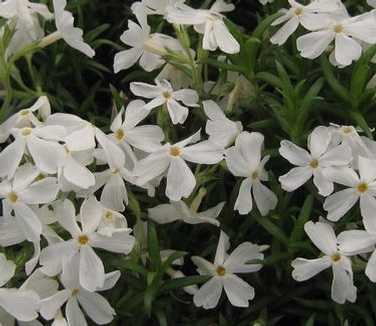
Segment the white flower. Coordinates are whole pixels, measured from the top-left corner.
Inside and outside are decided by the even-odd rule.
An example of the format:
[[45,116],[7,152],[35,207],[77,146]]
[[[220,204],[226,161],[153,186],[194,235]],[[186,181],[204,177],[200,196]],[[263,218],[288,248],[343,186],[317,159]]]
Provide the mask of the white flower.
[[41,96],[31,107],[21,110],[17,112],[11,116],[0,125],[0,144],[6,141],[11,133],[12,128],[16,128],[33,127],[41,124],[35,114],[37,110],[39,112],[37,113],[45,118],[50,114],[51,109],[50,104],[46,96]]
[[323,207],[328,213],[327,218],[331,221],[338,221],[359,199],[360,203],[360,211],[363,218],[364,225],[367,231],[374,234],[376,233],[376,220],[375,216],[376,204],[376,160],[359,156],[358,160],[359,170],[359,175],[351,168],[342,169],[340,170],[332,168],[325,172],[325,176],[332,181],[348,187],[333,194],[326,198]]
[[66,200],[56,207],[56,212],[59,224],[71,234],[72,239],[50,245],[42,250],[40,260],[42,266],[42,271],[49,276],[57,275],[62,269],[62,274],[68,273],[70,268],[64,269],[66,261],[77,254],[79,261],[79,281],[81,286],[88,291],[95,291],[99,288],[103,287],[105,280],[105,274],[104,267],[102,262],[93,249],[93,247],[101,248],[109,251],[126,254],[132,250],[134,243],[134,237],[130,235],[131,229],[127,228],[119,229],[112,233],[111,237],[98,233],[97,229],[102,219],[103,206],[92,196],[84,201],[80,209],[80,213],[81,229],[77,223],[74,205],[70,200]]
[[[165,104],[166,105],[173,124],[184,123],[188,115],[188,109],[186,106],[191,107],[198,107],[199,96],[195,90],[187,89],[182,89],[175,91],[173,89],[168,81],[161,81],[155,80],[156,85],[152,85],[141,82],[132,82],[130,85],[130,89],[135,95],[153,99],[145,105],[144,108],[150,110]],[[180,104],[181,101],[185,106]]]
[[148,209],[148,213],[150,218],[155,221],[161,224],[169,223],[174,221],[181,220],[185,222],[190,224],[209,223],[219,227],[219,221],[216,220],[222,209],[225,203],[222,202],[215,206],[207,210],[200,212],[195,211],[190,208],[182,201],[171,201],[171,204],[161,204],[152,208]]
[[[354,254],[353,252],[348,252],[337,245],[338,241],[332,228],[329,224],[320,222],[313,223],[311,220],[305,224],[304,228],[307,234],[316,247],[320,249],[324,255],[316,259],[312,259],[296,258],[291,264],[294,269],[291,276],[297,281],[304,281],[314,276],[327,268],[332,267],[333,273],[333,280],[331,290],[331,296],[334,301],[342,304],[347,300],[351,302],[355,302],[357,289],[353,284],[353,273],[350,259],[347,256]],[[349,239],[349,245],[351,246],[352,238]]]
[[30,163],[26,163],[17,169],[12,180],[3,180],[0,184],[0,198],[4,198],[2,201],[5,215],[10,214],[13,212],[16,219],[23,232],[24,235],[27,240],[33,242],[39,242],[40,237],[42,230],[42,224],[39,218],[36,214],[30,207],[30,205],[39,204],[50,203],[55,200],[59,189],[56,178],[50,177],[35,181],[39,174],[39,171],[34,168]]
[[137,126],[149,113],[150,111],[144,108],[145,102],[141,100],[134,100],[129,103],[126,109],[122,108],[111,124],[110,129],[114,134],[110,134],[116,142],[122,145],[127,153],[132,150],[129,147],[130,145],[143,151],[150,152],[154,150],[156,146],[159,146],[161,141],[163,141],[164,137],[163,131],[159,126],[153,125],[147,125]]
[[297,40],[297,47],[302,57],[313,59],[317,58],[334,39],[335,45],[333,53],[332,52],[333,59],[338,65],[345,66],[349,65],[360,57],[362,50],[361,42],[372,44],[376,44],[376,20],[372,12],[354,17],[334,20],[329,27],[301,36]]
[[17,128],[10,129],[15,140],[5,148],[0,154],[0,177],[6,176],[10,179],[19,165],[24,154],[29,154],[32,158],[39,171],[52,174],[56,173],[59,165],[64,161],[64,152],[63,148],[58,142],[64,138],[65,134],[65,130],[62,126],[54,125],[49,126],[41,125],[41,126]]
[[319,195],[328,196],[333,190],[333,182],[326,177],[322,172],[326,169],[332,166],[341,167],[347,167],[352,158],[350,150],[347,146],[342,145],[331,148],[331,135],[328,128],[319,126],[315,128],[309,137],[307,143],[310,153],[289,141],[285,140],[281,141],[281,146],[279,149],[279,153],[290,162],[297,166],[284,175],[279,178],[283,189],[287,191],[293,191],[302,185],[313,176],[313,182],[318,189]]
[[[0,308],[4,310],[19,321],[25,322],[29,321],[33,321],[37,318],[40,305],[40,298],[34,291],[26,289],[6,288],[0,288]],[[3,253],[0,253],[0,287],[1,287],[13,277],[15,269],[15,265],[12,261],[8,261]],[[3,315],[4,311],[0,311],[0,315]]]
[[376,8],[376,0],[367,0],[367,4],[375,8]]
[[176,51],[181,51],[181,45],[177,40],[167,35],[159,33],[151,33],[151,29],[146,20],[145,13],[140,13],[137,17],[141,25],[139,25],[128,19],[128,30],[124,31],[120,38],[123,43],[131,47],[130,49],[122,51],[116,54],[114,58],[114,72],[116,73],[122,70],[127,69],[134,65],[138,60],[141,67],[146,71],[150,72],[160,67],[165,61],[161,57],[162,55],[167,54],[166,48]]
[[171,23],[186,25],[193,25],[196,32],[203,34],[203,43],[202,45],[203,49],[213,51],[219,47],[223,52],[230,54],[238,53],[240,50],[239,44],[229,31],[226,26],[223,20],[223,16],[220,12],[232,11],[234,9],[234,5],[230,4],[226,4],[223,0],[217,0],[211,7],[210,9],[194,9],[188,6],[182,4],[175,7],[168,7],[166,18]]
[[221,109],[213,100],[207,100],[202,102],[204,111],[208,118],[205,129],[206,132],[209,136],[209,140],[216,143],[225,148],[232,144],[235,140],[238,135],[242,132],[243,128],[242,123],[239,121],[235,122],[227,118],[223,111]]
[[[65,288],[48,297],[43,299],[40,311],[41,315],[48,321],[59,315],[59,310],[66,302],[65,313],[69,325],[88,325],[82,310],[98,325],[106,324],[111,322],[115,313],[114,309],[110,305],[106,299],[97,293],[88,291],[81,286],[78,276],[80,272],[80,268],[77,257],[73,255],[64,262],[66,272],[61,277],[61,282]],[[97,291],[108,290],[114,286],[120,276],[120,272],[117,271],[105,274],[103,284]]]
[[206,309],[214,308],[218,304],[223,288],[232,305],[239,307],[248,307],[248,301],[254,298],[254,288],[237,276],[236,273],[249,273],[258,271],[262,268],[262,264],[249,263],[251,260],[263,260],[263,254],[259,252],[259,247],[249,242],[244,242],[234,249],[230,255],[226,254],[229,248],[229,238],[222,230],[221,232],[215,256],[214,262],[212,263],[198,256],[193,256],[192,261],[197,265],[199,274],[212,276],[213,277],[198,290],[194,295],[193,299],[195,306],[201,306]]
[[247,178],[242,181],[235,204],[234,209],[239,211],[240,214],[246,214],[252,210],[252,199],[251,190],[257,207],[262,215],[266,215],[271,209],[274,209],[277,203],[277,198],[274,193],[262,184],[261,181],[267,181],[268,177],[264,167],[270,156],[267,156],[261,159],[261,150],[263,145],[264,137],[262,134],[255,132],[250,133],[246,132],[242,132],[236,139],[235,146],[228,148],[225,152],[225,157],[228,168],[233,175]]
[[[19,0],[7,0],[0,3],[0,17],[7,19],[6,23],[8,27],[14,30],[12,37],[6,49],[6,57],[16,52],[23,47],[32,42],[38,40],[44,36],[44,31],[40,23],[39,16],[40,15],[46,20],[53,19],[53,14],[48,9],[46,5],[37,3],[30,2],[26,0],[21,1]],[[0,37],[3,33],[4,29],[3,26],[0,30]]]
[[142,4],[147,8],[147,14],[164,15],[166,15],[167,11],[168,11],[169,7],[175,7],[185,2],[185,0],[142,0]]
[[332,18],[329,13],[341,10],[343,6],[341,2],[336,0],[318,1],[312,1],[307,5],[303,5],[293,0],[289,0],[290,7],[289,10],[281,10],[285,14],[277,19],[270,25],[275,26],[284,23],[284,24],[270,39],[271,43],[281,45],[285,43],[289,36],[293,34],[300,24],[310,31],[319,29],[325,27],[331,23]]
[[142,185],[162,175],[167,171],[167,177],[166,194],[169,199],[174,201],[178,201],[183,197],[188,197],[193,190],[196,184],[196,180],[194,175],[185,161],[203,164],[213,164],[217,163],[223,159],[223,149],[211,142],[205,141],[188,146],[187,145],[196,142],[200,139],[200,130],[197,133],[179,142],[172,145],[168,143],[160,147],[143,159],[139,160],[135,165],[133,173],[137,178],[136,185]]
[[66,0],[53,0],[54,9],[55,13],[55,21],[57,29],[58,37],[63,38],[66,43],[91,58],[95,55],[95,51],[86,43],[83,40],[83,32],[80,28],[74,27],[74,18],[72,14],[64,9],[65,9],[67,3]]

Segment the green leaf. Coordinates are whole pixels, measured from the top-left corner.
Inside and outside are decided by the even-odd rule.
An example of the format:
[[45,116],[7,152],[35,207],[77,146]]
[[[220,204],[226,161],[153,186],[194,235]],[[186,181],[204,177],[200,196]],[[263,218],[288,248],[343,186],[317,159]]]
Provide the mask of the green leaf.
[[361,127],[365,134],[371,139],[373,139],[373,136],[371,131],[364,117],[359,112],[355,111],[350,111],[350,115],[357,125]]
[[315,316],[315,314],[313,314],[307,321],[305,324],[305,326],[314,326]]
[[309,220],[312,213],[313,201],[314,196],[311,193],[306,199],[300,211],[300,213],[295,224],[290,236],[290,241],[293,243],[301,239],[304,234],[304,224]]
[[188,253],[186,252],[180,251],[176,251],[169,255],[169,256],[163,263],[161,267],[160,273],[164,273],[167,269],[175,260],[184,256]]
[[148,253],[151,265],[151,269],[156,272],[160,270],[161,266],[161,259],[160,255],[159,244],[156,231],[155,226],[153,222],[149,221],[148,224]]
[[259,212],[257,211],[253,211],[252,215],[256,220],[265,230],[276,238],[283,244],[286,246],[289,246],[289,241],[287,236],[283,230],[276,225],[267,217],[261,216]]
[[161,292],[164,291],[169,291],[177,289],[180,289],[186,286],[190,286],[191,285],[204,283],[208,281],[212,276],[206,275],[197,275],[193,276],[190,276],[178,278],[170,279],[165,281],[160,290]]

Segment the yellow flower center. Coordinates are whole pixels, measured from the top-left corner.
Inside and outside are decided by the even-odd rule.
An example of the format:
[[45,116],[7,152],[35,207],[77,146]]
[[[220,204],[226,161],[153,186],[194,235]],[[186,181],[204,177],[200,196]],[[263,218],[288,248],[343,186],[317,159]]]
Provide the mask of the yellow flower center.
[[115,133],[116,138],[119,140],[123,140],[123,139],[125,135],[124,131],[122,129],[118,129]]
[[24,117],[30,114],[30,110],[26,109],[22,110],[19,112],[19,114],[20,116]]
[[85,245],[89,240],[88,236],[86,235],[81,235],[78,237],[78,241],[81,245]]
[[40,173],[35,179],[35,181],[39,181],[44,179],[46,176]]
[[22,135],[25,136],[29,136],[31,133],[31,129],[29,128],[24,128],[22,131]]
[[368,185],[366,183],[362,182],[358,184],[357,189],[360,193],[365,193],[368,189]]
[[251,178],[254,180],[258,179],[259,175],[258,171],[254,171],[251,175]]
[[342,25],[338,24],[339,25],[335,25],[333,28],[333,31],[336,33],[340,33],[344,30],[343,29]]
[[78,295],[79,291],[79,289],[74,289],[73,291],[72,289],[71,296],[73,297]]
[[226,269],[222,266],[218,266],[217,269],[217,275],[222,277],[223,276],[226,274]]
[[350,126],[345,126],[347,127],[342,127],[341,129],[343,133],[347,135],[353,132],[354,128]]
[[15,203],[18,201],[18,196],[13,192],[9,195],[8,199],[9,197],[10,202]]
[[310,167],[314,169],[316,169],[317,168],[319,163],[317,159],[313,159],[310,163]]
[[299,7],[298,9],[297,7],[294,11],[294,15],[298,16],[302,14],[303,10],[303,8]]
[[180,156],[180,152],[179,148],[173,147],[172,147],[170,151],[170,154],[174,157],[178,157]]
[[114,175],[118,174],[120,171],[119,169],[112,169],[111,174]]
[[113,216],[113,213],[111,211],[107,210],[104,215],[105,219],[110,220],[112,220]]
[[171,93],[167,91],[163,92],[163,94],[164,98],[168,100],[169,99],[171,98]]
[[331,256],[331,260],[335,263],[339,262],[341,259],[341,257],[340,253],[336,252],[338,253],[336,253]]

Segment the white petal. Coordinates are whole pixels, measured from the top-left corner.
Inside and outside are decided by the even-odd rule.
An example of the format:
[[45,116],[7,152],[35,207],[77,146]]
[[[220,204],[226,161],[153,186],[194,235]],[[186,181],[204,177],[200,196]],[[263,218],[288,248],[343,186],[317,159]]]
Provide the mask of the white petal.
[[103,205],[107,208],[118,211],[124,211],[125,207],[124,202],[126,203],[128,202],[127,191],[123,180],[119,173],[110,176],[102,191],[100,200]]
[[362,52],[362,48],[360,44],[350,37],[343,33],[338,33],[335,38],[335,58],[338,63],[343,66],[346,66],[351,64],[353,60],[357,60],[360,56]]
[[8,176],[8,178],[12,178],[20,162],[25,150],[26,143],[24,139],[20,137],[21,138],[17,138],[13,143],[4,148],[0,154],[0,177]]
[[346,255],[354,255],[371,251],[376,243],[376,236],[370,234],[364,230],[348,230],[340,233],[337,238],[338,246],[339,250]]
[[243,242],[227,257],[223,266],[229,274],[242,273],[249,273],[257,271],[262,268],[262,264],[246,264],[253,260],[263,260],[263,254],[259,250],[259,246],[248,242]]
[[333,271],[333,281],[332,285],[331,294],[332,299],[338,303],[343,304],[347,300],[351,302],[355,302],[356,298],[356,293],[357,289],[353,284],[352,275],[344,267],[342,263],[336,263],[332,265]]
[[200,275],[216,275],[216,269],[214,265],[210,262],[203,258],[198,256],[192,256],[191,259],[196,266],[198,267],[197,270]]
[[198,307],[202,306],[205,309],[210,309],[216,307],[220,298],[222,291],[223,286],[222,285],[221,279],[218,277],[214,277],[211,279],[200,288],[198,292],[194,295],[193,300],[194,304]]
[[171,159],[169,168],[167,174],[167,179],[166,194],[169,199],[175,201],[179,201],[183,197],[187,198],[192,192],[196,184],[196,179],[192,172],[184,160],[179,157],[175,157]]
[[244,215],[248,213],[252,210],[253,205],[252,201],[251,190],[253,184],[253,180],[251,178],[247,178],[242,181],[242,182],[239,189],[239,193],[235,202],[234,206],[234,210],[238,210],[240,214]]
[[353,188],[349,188],[340,191],[331,195],[324,200],[323,208],[328,212],[327,219],[331,221],[338,221],[357,201],[359,197],[359,193]]
[[64,303],[70,298],[71,294],[71,290],[67,289],[60,291],[53,295],[42,300],[41,305],[40,313],[46,320],[50,320],[53,319],[58,309],[61,308]]
[[48,177],[41,180],[35,182],[29,186],[29,187],[18,193],[19,200],[27,204],[39,204],[50,203],[56,199],[59,190],[59,186],[56,179],[52,177]]
[[81,223],[83,232],[89,235],[93,233],[97,228],[102,218],[102,213],[103,207],[99,201],[97,200],[95,196],[90,196],[83,202],[80,209]]
[[134,237],[130,235],[131,229],[126,228],[124,229],[116,229],[109,238],[107,235],[102,235],[98,233],[93,234],[90,238],[90,242],[91,246],[101,248],[109,251],[118,253],[127,254],[131,252],[134,246],[135,241]]
[[365,273],[367,276],[372,282],[376,282],[376,250],[375,250],[370,257],[366,266]]
[[177,101],[173,99],[169,99],[167,102],[167,106],[170,117],[173,124],[183,124],[187,118],[188,114],[189,111],[187,107],[180,105]]
[[134,65],[142,54],[142,50],[138,48],[131,48],[133,49],[125,50],[115,54],[113,68],[114,66],[114,72],[117,73],[122,70],[128,69]]
[[325,177],[322,172],[322,169],[318,168],[318,169],[313,170],[313,182],[316,187],[317,187],[318,191],[319,194],[325,197],[329,196],[333,191],[334,187],[333,182]]
[[18,320],[21,321],[32,321],[37,318],[38,314],[37,311],[40,306],[40,299],[38,295],[33,291],[29,290],[9,289],[0,289],[0,305],[8,312]]
[[276,207],[278,200],[276,196],[272,191],[262,184],[259,180],[255,180],[253,184],[253,186],[252,190],[256,205],[260,212],[262,216],[264,216],[268,214],[268,212]]
[[297,282],[304,281],[311,278],[322,271],[330,267],[332,263],[331,258],[327,256],[320,257],[322,258],[314,259],[310,260],[302,258],[297,258],[293,261],[292,261],[291,265],[294,269],[292,272],[292,276]]
[[300,52],[301,56],[305,58],[314,59],[321,55],[326,48],[332,41],[334,38],[334,33],[330,30],[326,30],[322,31],[313,32],[300,36],[297,40],[297,47]]
[[36,214],[32,211],[30,207],[23,203],[17,203],[14,207],[15,215],[17,219],[18,224],[22,229],[25,236],[28,241],[33,242],[40,241],[40,236],[42,232],[42,224],[40,220]]
[[87,245],[82,245],[80,251],[79,277],[81,286],[85,289],[91,292],[96,291],[98,287],[102,287],[104,283],[105,277],[104,267],[102,262],[100,259],[91,247]]
[[92,293],[84,291],[80,291],[78,296],[78,300],[81,305],[83,309],[92,320],[99,325],[106,324],[111,322],[115,314],[115,310],[111,307],[107,300],[97,293]]
[[238,53],[240,50],[240,46],[236,39],[234,38],[225,25],[222,21],[217,21],[214,23],[213,30],[214,36],[219,47],[223,52],[230,54]]
[[298,188],[306,182],[312,176],[313,170],[312,168],[304,166],[300,166],[298,167],[292,168],[289,172],[279,177],[278,181],[281,183],[282,189],[289,192],[293,191]]
[[376,160],[374,159],[367,158],[362,156],[358,156],[358,167],[361,180],[367,183],[369,183],[375,180],[376,178]]
[[160,224],[170,223],[179,219],[181,219],[181,213],[175,209],[175,207],[170,204],[162,204],[149,209],[148,208],[148,212],[149,218],[150,218]]
[[227,234],[221,230],[220,235],[220,236],[217,247],[215,256],[214,263],[217,266],[222,266],[224,263],[227,256],[227,252],[229,248],[230,244],[229,242],[229,238]]
[[79,188],[87,189],[95,184],[95,180],[94,176],[90,170],[80,164],[71,156],[70,155],[67,159],[67,163],[64,167],[64,175],[67,180],[75,185],[81,187]]
[[78,304],[76,297],[72,297],[67,303],[66,306],[66,310],[65,312],[69,325],[74,325],[87,326],[87,323],[83,313],[82,312]]
[[219,162],[223,159],[223,148],[209,141],[202,141],[202,142],[185,147],[181,151],[181,155],[185,160],[196,163],[201,164],[215,164]]
[[311,158],[310,154],[305,150],[297,146],[293,143],[289,141],[285,140],[282,140],[280,144],[279,152],[281,156],[282,156],[286,159],[291,163],[298,166],[306,166],[310,164]]
[[[299,19],[295,16],[293,16],[270,38],[270,42],[274,44],[281,45],[285,43],[288,38],[292,35],[299,25]],[[275,20],[272,25],[276,22]]]
[[248,307],[249,303],[248,301],[254,298],[255,293],[253,287],[237,276],[232,274],[226,274],[222,279],[224,289],[229,300],[233,306],[240,307]]
[[376,198],[367,193],[362,193],[360,196],[360,203],[359,203],[361,214],[363,218],[363,223],[365,228],[368,232],[372,234],[376,234],[376,218],[375,214],[376,208]]
[[311,240],[315,245],[318,248],[326,255],[330,256],[337,252],[337,242],[335,234],[331,225],[327,223],[319,222],[314,223],[310,221],[304,224],[304,229]]

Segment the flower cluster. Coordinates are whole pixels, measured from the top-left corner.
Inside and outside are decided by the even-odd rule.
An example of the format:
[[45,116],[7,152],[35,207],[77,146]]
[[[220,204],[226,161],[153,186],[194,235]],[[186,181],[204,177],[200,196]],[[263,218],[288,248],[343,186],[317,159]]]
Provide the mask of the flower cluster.
[[[197,307],[213,309],[225,303],[248,309],[251,300],[257,299],[260,271],[264,265],[273,266],[284,260],[284,270],[277,268],[274,277],[292,276],[298,282],[308,280],[329,267],[333,273],[331,297],[336,303],[355,302],[357,298],[354,262],[359,263],[370,281],[376,283],[376,141],[372,140],[372,131],[356,107],[374,98],[373,46],[376,42],[376,15],[374,10],[351,17],[344,3],[339,0],[314,0],[306,4],[288,0],[290,8],[277,11],[258,26],[249,38],[224,16],[236,5],[219,0],[196,10],[183,0],[145,0],[133,2],[129,9],[133,16],[127,20],[111,64],[113,72],[118,76],[132,69],[140,74],[128,74],[125,95],[112,86],[113,101],[111,122],[104,126],[89,114],[83,118],[57,107],[53,97],[41,90],[32,56],[60,39],[91,59],[96,52],[83,38],[83,30],[74,26],[74,15],[66,10],[67,0],[51,0],[52,13],[47,5],[23,0],[0,0],[0,82],[4,84],[3,110],[0,114],[0,247],[0,324],[50,322],[54,325],[88,325],[87,318],[99,325],[117,322],[118,305],[134,311],[121,311],[124,316],[144,313],[149,318],[167,292],[178,289]],[[330,52],[325,77],[327,83],[352,111],[350,115],[359,126],[320,123],[325,115],[311,120],[310,107],[323,99],[324,78],[316,71],[296,83],[290,72],[304,75],[294,60],[325,58]],[[270,58],[264,62],[257,55],[266,34],[266,55],[276,54],[292,35],[298,55],[286,59],[286,70],[279,61],[269,72]],[[299,211],[299,221],[287,223],[297,213],[288,208],[293,191],[303,188],[314,194],[320,214],[309,214],[298,204],[292,208]],[[349,66],[358,59],[361,63],[354,68],[348,94],[344,82],[336,79],[332,70]],[[303,231],[322,253],[316,259],[296,258],[302,248],[307,252],[317,251],[307,243],[298,243]],[[24,58],[35,85],[25,84],[17,67],[19,58]],[[286,172],[285,159],[295,166],[283,175],[276,167],[278,159]],[[262,6],[279,9],[273,0],[259,0]],[[160,311],[155,314],[162,325],[167,319]],[[13,82],[26,93],[12,91]],[[268,305],[269,295],[257,303]],[[300,147],[302,140],[307,140],[307,149]],[[115,297],[107,296],[102,291],[112,291]],[[376,6],[373,0],[365,5]]]

